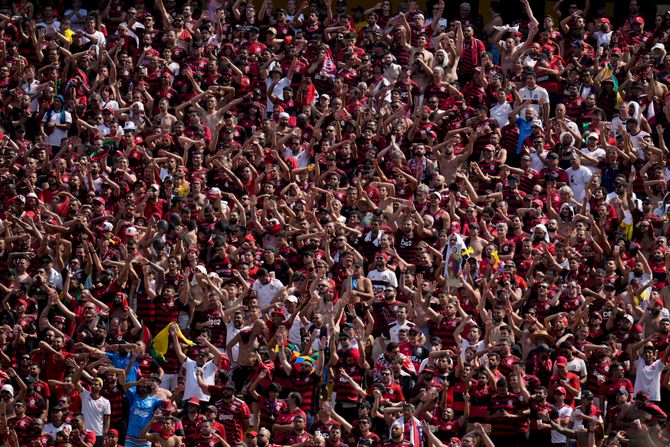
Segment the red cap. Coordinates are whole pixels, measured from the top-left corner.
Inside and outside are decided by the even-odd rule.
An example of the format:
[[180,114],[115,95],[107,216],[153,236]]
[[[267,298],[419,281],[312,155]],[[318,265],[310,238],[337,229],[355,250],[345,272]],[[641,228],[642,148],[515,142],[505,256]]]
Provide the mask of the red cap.
[[186,403],[189,403],[198,406],[200,405],[200,400],[196,397],[192,397],[188,399]]
[[660,307],[664,307],[664,303],[662,299],[659,297],[658,297],[654,299],[654,303],[658,305]]
[[637,16],[633,21],[633,23],[637,23],[639,24],[644,25],[644,20],[641,16]]
[[558,366],[567,366],[568,362],[567,358],[563,356],[560,356],[556,358],[555,364]]
[[601,23],[605,23],[609,24],[611,23],[609,19],[607,18],[601,18],[600,21]]
[[533,204],[541,207],[544,205],[542,201],[538,199],[536,199],[532,201]]
[[273,315],[280,315],[283,317],[287,316],[286,315],[284,310],[282,309],[276,308],[270,313]]
[[567,395],[566,389],[562,386],[561,386],[554,388],[554,392],[558,392],[564,395]]
[[26,300],[22,299],[18,299],[17,301],[19,305],[23,305],[27,307],[28,307],[29,303]]
[[108,435],[109,435],[113,436],[118,437],[119,435],[118,431],[115,429],[112,428],[108,430]]

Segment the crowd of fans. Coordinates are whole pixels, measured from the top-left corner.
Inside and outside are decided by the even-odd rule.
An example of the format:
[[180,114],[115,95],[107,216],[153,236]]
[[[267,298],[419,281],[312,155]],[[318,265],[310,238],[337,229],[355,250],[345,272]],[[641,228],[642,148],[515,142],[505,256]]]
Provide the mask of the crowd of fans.
[[75,0],[64,2],[4,2],[0,9],[0,289],[0,446],[115,447],[348,447],[669,446],[670,248],[670,153],[666,144],[670,102],[669,11],[655,17],[641,11],[641,0],[630,0],[626,17],[607,17],[604,2],[560,0],[545,18],[526,1],[491,2],[486,21],[466,1],[452,17],[443,2],[384,1],[366,9],[344,0],[275,4],[271,1]]

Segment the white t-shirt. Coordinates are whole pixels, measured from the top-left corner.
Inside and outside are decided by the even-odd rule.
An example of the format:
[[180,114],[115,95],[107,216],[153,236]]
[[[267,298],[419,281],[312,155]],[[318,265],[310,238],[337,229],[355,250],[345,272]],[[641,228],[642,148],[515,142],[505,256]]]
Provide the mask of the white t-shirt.
[[593,37],[595,37],[596,41],[596,48],[598,48],[604,45],[610,45],[611,37],[613,33],[613,31],[605,32],[598,30],[593,33]]
[[482,340],[473,345],[466,339],[462,337],[460,348],[460,356],[462,361],[465,362],[465,352],[471,345],[475,348],[477,353],[478,353],[486,349],[486,343]]
[[56,434],[66,429],[70,432],[72,428],[71,425],[63,422],[59,427],[55,427],[52,422],[45,424],[42,430],[45,434],[46,432],[54,441],[56,438]]
[[408,320],[401,324],[397,321],[390,324],[389,331],[389,337],[391,342],[399,343],[399,333],[402,328],[408,330],[416,325]]
[[[97,39],[97,43],[93,44],[98,48],[104,48],[106,45],[106,39],[104,34],[100,31],[97,31],[97,30],[92,33],[87,33],[93,36]],[[92,41],[85,36],[84,37],[84,43],[90,42]]]
[[[243,326],[237,329],[232,321],[225,325],[227,330],[226,333],[226,345],[245,327]],[[232,359],[229,359],[234,362],[237,361],[239,354],[239,342],[231,348],[232,354]],[[250,326],[246,327],[250,329]]]
[[584,147],[580,149],[581,152],[593,158],[595,158],[599,160],[600,161],[604,160],[606,156],[606,154],[605,150],[601,148],[597,148],[596,150],[592,151],[587,147]]
[[529,106],[534,109],[538,115],[541,117],[542,105],[549,103],[549,96],[547,91],[544,87],[536,86],[532,91],[526,87],[521,88],[519,91],[519,95],[522,101],[522,102],[528,100],[534,102]]
[[588,183],[593,175],[592,170],[585,166],[580,166],[578,169],[570,168],[566,171],[568,175],[569,179],[570,186],[576,201],[581,203],[585,195],[585,188]]
[[101,396],[97,399],[93,399],[90,392],[84,389],[80,394],[82,413],[84,417],[84,428],[93,432],[97,436],[102,436],[104,429],[104,417],[107,415],[111,415],[111,405],[108,399]]
[[[576,418],[575,415],[578,414],[585,414],[585,412],[580,408],[582,407],[578,407],[571,413],[570,420],[572,424],[572,429],[576,431],[580,431],[579,430],[584,424],[584,420],[581,418]],[[597,418],[598,421],[602,422],[602,419],[600,415],[598,415]]]
[[634,385],[634,394],[643,391],[649,394],[649,399],[653,401],[661,401],[661,387],[660,385],[661,375],[664,369],[664,364],[660,359],[655,361],[650,365],[646,365],[644,359],[640,357],[636,360],[636,377]]
[[254,283],[252,289],[256,292],[258,300],[261,308],[269,306],[272,300],[279,292],[283,288],[283,284],[279,279],[273,278],[267,284],[263,284],[258,278]]
[[375,293],[383,292],[384,287],[391,286],[397,288],[398,284],[397,278],[394,272],[388,269],[381,271],[374,269],[368,273],[367,277],[372,283],[373,289]]
[[506,126],[509,122],[509,113],[514,109],[507,101],[502,104],[497,103],[491,107],[489,113],[491,118],[492,118],[496,121],[500,128]]
[[[284,77],[276,84],[272,92],[272,94],[278,98],[283,100],[283,89],[290,86],[292,82],[288,78]],[[274,103],[270,100],[268,94],[268,98],[266,104],[266,111],[269,113],[274,110]],[[272,85],[272,78],[270,77],[266,79],[266,90]]]
[[[551,431],[551,440],[552,444],[556,444],[565,443],[567,440],[566,436],[557,431],[553,429]],[[570,417],[573,411],[572,407],[565,404],[562,408],[558,409],[557,408],[559,419],[564,419]]]
[[[60,112],[54,112],[46,112],[42,120],[43,123],[51,123],[55,125],[63,124],[67,123],[72,124],[72,117],[70,113],[66,111]],[[62,139],[66,138],[68,131],[60,128],[54,127],[51,133],[47,135],[45,143],[52,146],[60,147]]]
[[[195,397],[202,401],[208,402],[211,396],[204,393],[198,384],[197,375],[197,362],[189,358],[183,363],[183,365],[185,372],[185,386],[183,400],[187,400],[193,397]],[[211,359],[202,366],[203,376],[202,374],[203,381],[210,385],[215,385],[215,374],[217,370],[217,367]]]
[[[582,358],[575,357],[570,361],[568,362],[567,366],[567,370],[575,374],[581,378],[588,376],[588,370],[586,364]],[[553,374],[558,374],[555,363],[553,369]]]

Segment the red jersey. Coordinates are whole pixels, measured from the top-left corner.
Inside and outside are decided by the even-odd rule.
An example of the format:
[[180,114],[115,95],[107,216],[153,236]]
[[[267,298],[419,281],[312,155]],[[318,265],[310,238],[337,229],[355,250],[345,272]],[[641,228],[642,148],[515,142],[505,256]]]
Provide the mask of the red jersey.
[[246,403],[239,399],[235,398],[231,401],[227,402],[222,399],[218,401],[214,404],[218,410],[217,421],[221,423],[225,429],[225,439],[229,444],[233,445],[243,441],[244,437],[244,431],[246,427],[242,422],[249,419],[251,415],[249,408]]

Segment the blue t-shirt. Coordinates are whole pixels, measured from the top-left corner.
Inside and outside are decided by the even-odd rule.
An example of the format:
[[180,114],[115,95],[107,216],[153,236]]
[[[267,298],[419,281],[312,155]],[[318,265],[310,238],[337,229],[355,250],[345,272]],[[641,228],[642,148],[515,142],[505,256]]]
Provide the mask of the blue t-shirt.
[[[132,357],[131,355],[127,356],[121,356],[116,353],[105,352],[105,356],[111,361],[115,368],[126,370],[127,367]],[[138,380],[138,363],[136,359],[135,364],[130,368],[126,375],[126,382],[134,382]]]
[[159,398],[150,396],[143,398],[135,391],[128,390],[126,393],[130,405],[127,435],[132,437],[139,438],[143,429],[152,418],[156,410],[162,406],[163,401]]
[[532,132],[532,121],[533,120],[529,121],[521,117],[517,117],[516,123],[519,129],[519,139],[516,150],[516,154],[520,154],[523,144],[525,140]]

